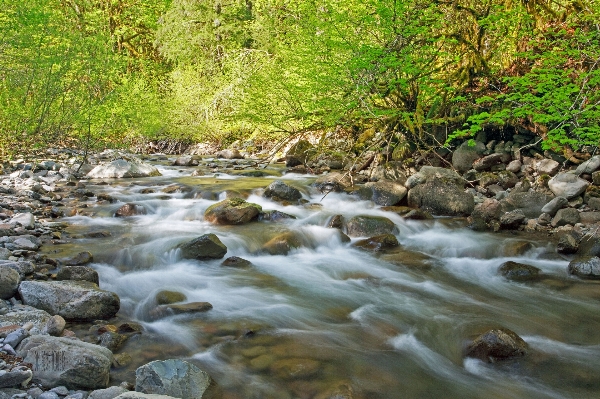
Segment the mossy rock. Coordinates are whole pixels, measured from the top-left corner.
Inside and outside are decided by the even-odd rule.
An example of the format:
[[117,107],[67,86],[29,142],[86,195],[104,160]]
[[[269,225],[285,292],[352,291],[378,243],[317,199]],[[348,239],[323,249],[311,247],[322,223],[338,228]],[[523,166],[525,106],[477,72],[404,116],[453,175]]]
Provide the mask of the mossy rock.
[[262,210],[261,206],[257,204],[247,202],[243,199],[239,198],[230,198],[217,203],[209,207],[205,212],[204,216],[206,220],[214,224],[229,225],[235,225],[247,223],[257,219]]
[[163,290],[158,292],[155,296],[155,300],[158,305],[166,305],[184,301],[188,298],[184,294],[176,291]]

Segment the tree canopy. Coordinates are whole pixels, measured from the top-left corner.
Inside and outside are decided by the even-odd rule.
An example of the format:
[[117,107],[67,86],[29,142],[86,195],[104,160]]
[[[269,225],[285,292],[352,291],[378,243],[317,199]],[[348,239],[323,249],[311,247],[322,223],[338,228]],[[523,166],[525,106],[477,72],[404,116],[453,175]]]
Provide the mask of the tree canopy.
[[403,0],[327,0],[323,1],[255,0],[109,0],[2,0],[0,13],[0,150],[5,158],[20,151],[59,143],[86,148],[130,144],[138,140],[162,138],[191,141],[211,140],[225,144],[237,139],[285,137],[304,132],[323,132],[340,128],[359,132],[370,131],[418,145],[425,143],[439,145],[489,129],[523,129],[538,135],[546,148],[578,147],[600,143],[600,71],[600,0]]

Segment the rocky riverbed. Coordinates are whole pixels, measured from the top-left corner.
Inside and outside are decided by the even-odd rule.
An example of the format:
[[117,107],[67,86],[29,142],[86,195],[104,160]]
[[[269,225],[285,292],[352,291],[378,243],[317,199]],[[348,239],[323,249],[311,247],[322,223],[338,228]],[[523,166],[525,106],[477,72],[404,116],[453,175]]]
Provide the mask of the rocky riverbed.
[[[235,150],[223,151],[218,158],[153,156],[142,161],[135,155],[106,152],[93,157],[92,164],[79,164],[68,152],[32,162],[16,161],[4,166],[0,180],[0,398],[123,398],[168,396],[183,398],[250,397],[218,367],[201,356],[189,356],[177,344],[175,350],[156,349],[152,344],[158,331],[170,330],[160,323],[183,319],[194,323],[214,311],[218,314],[230,306],[189,297],[166,280],[164,289],[150,291],[142,306],[121,286],[102,274],[118,275],[138,266],[123,255],[151,264],[153,255],[170,259],[156,264],[215,265],[233,271],[261,270],[244,284],[278,286],[278,280],[287,282],[271,294],[284,298],[295,285],[274,271],[266,256],[284,263],[325,251],[345,251],[352,256],[412,270],[402,283],[394,274],[347,270],[338,281],[359,281],[375,290],[389,291],[390,284],[420,284],[439,259],[458,256],[443,249],[425,250],[414,243],[417,236],[440,231],[437,223],[454,223],[475,233],[464,238],[499,236],[501,249],[488,244],[466,249],[468,259],[501,259],[493,273],[512,284],[537,284],[569,291],[576,280],[575,297],[585,285],[585,297],[598,298],[594,281],[600,278],[600,155],[570,162],[539,156],[523,156],[489,142],[462,146],[446,156],[454,168],[379,161],[369,153],[351,163],[331,156],[307,162],[310,145],[299,143],[287,153],[287,170],[264,169]],[[202,346],[221,349],[231,363],[286,382],[286,389],[256,388],[256,397],[358,398],[391,396],[364,382],[327,369],[338,365],[325,350],[319,356],[297,347],[299,342],[271,333],[275,323],[279,332],[287,323],[244,315],[244,322],[225,328],[222,322],[203,324]],[[476,335],[470,329],[459,357],[483,362],[514,361],[530,352],[528,343],[504,325],[487,328],[484,322]],[[184,236],[147,242],[160,248],[140,248],[146,254],[131,254],[132,248],[145,245],[128,230],[110,230],[110,218],[128,226],[149,217],[147,230],[159,223],[161,201],[180,200],[178,220],[199,220],[203,224],[183,228]],[[410,331],[400,333],[394,323],[381,320],[383,334],[391,348],[419,348],[421,344]],[[321,317],[340,323],[346,316],[360,321],[365,308],[346,299]],[[549,242],[551,265],[563,264],[564,278],[547,271],[540,255],[548,250]],[[115,244],[113,234],[119,236],[119,262],[107,249]],[[101,220],[99,228],[76,228],[81,221]],[[133,342],[142,348],[136,357],[122,350]],[[236,228],[251,238],[243,244],[233,235]],[[229,178],[245,179],[246,184],[228,184]],[[172,234],[171,226],[161,225],[165,238]],[[158,188],[151,180],[167,172]],[[458,301],[445,285],[445,299]],[[248,292],[247,301],[261,301],[253,292]],[[339,201],[339,213],[333,207],[322,202]],[[304,317],[292,316],[295,329]],[[453,230],[445,230],[445,239],[452,241]],[[534,392],[547,394],[553,390],[546,387]],[[430,388],[407,395],[416,398]],[[243,298],[234,285],[231,294]],[[124,270],[107,269],[107,262]],[[238,341],[238,349],[226,346]]]

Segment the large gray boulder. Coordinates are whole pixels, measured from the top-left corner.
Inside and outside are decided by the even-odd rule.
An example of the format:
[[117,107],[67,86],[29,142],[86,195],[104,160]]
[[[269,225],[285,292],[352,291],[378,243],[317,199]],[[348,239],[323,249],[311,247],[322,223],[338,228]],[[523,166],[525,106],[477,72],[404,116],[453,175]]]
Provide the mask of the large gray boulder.
[[7,266],[0,265],[0,299],[8,299],[13,297],[17,291],[19,284],[21,280],[18,272],[11,268]]
[[63,280],[84,281],[88,281],[93,283],[99,286],[99,276],[96,270],[90,267],[86,266],[63,266],[58,272],[56,276],[56,280],[62,281]]
[[154,394],[167,395],[182,398],[202,398],[205,392],[212,383],[212,379],[208,374],[189,362],[177,359],[171,359],[163,361],[154,361],[140,367],[136,370],[136,391],[149,394]]
[[119,159],[109,163],[101,164],[95,167],[88,173],[86,177],[92,179],[115,178],[134,178],[156,176],[161,176],[160,172],[153,166],[142,162],[138,160],[133,160],[129,161],[124,159]]
[[412,175],[406,180],[405,185],[408,189],[414,188],[418,185],[433,181],[440,181],[446,184],[451,184],[462,188],[466,185],[466,180],[456,172],[450,169],[440,167],[424,166],[418,172]]
[[564,226],[569,224],[574,225],[580,221],[580,215],[577,209],[571,208],[566,208],[558,210],[551,223],[552,227],[557,227]]
[[109,373],[113,356],[111,351],[103,347],[77,340],[41,335],[36,335],[26,339],[19,345],[17,355],[24,358],[24,361],[33,364],[33,382],[38,383],[46,387],[53,387],[63,385],[70,389],[97,389],[107,387],[109,380]]
[[296,201],[302,198],[302,195],[299,190],[291,186],[280,180],[276,180],[267,186],[264,192],[264,197],[270,198],[276,201]]
[[21,213],[14,216],[13,216],[9,222],[9,224],[14,225],[20,225],[26,229],[34,229],[35,225],[35,218],[31,213],[25,212],[27,213]]
[[560,163],[554,160],[546,158],[541,160],[534,163],[534,167],[536,171],[540,174],[544,174],[548,175],[553,176],[560,170]]
[[41,333],[44,329],[48,321],[51,317],[51,315],[45,311],[26,305],[16,305],[11,308],[9,312],[0,317],[0,327],[4,327],[13,325],[17,325],[21,326],[28,323],[32,323],[33,327],[30,331],[33,333]]
[[597,170],[600,169],[600,155],[596,155],[589,159],[589,160],[582,163],[578,166],[575,172],[576,175],[584,174],[591,174]]
[[365,184],[365,188],[372,190],[372,196],[371,198],[374,203],[381,206],[391,206],[400,202],[406,195],[408,190],[402,184],[387,180],[381,180],[377,182],[370,182]]
[[575,276],[586,279],[600,279],[600,258],[597,256],[589,256],[587,257],[582,257],[575,259],[569,263],[568,268],[568,273]]
[[551,196],[538,192],[511,192],[508,197],[500,201],[503,210],[507,212],[520,209],[527,218],[536,218],[542,214],[542,209],[552,198]]
[[548,181],[548,186],[553,193],[557,196],[561,196],[570,199],[574,198],[582,194],[586,189],[590,183],[583,179],[579,178],[576,174],[570,173],[559,173]]
[[5,266],[11,268],[19,273],[22,280],[28,275],[34,272],[35,267],[33,263],[29,261],[20,261],[0,260],[0,266]]
[[205,211],[204,218],[211,223],[225,225],[235,225],[247,223],[257,219],[262,210],[261,206],[256,204],[247,202],[240,198],[230,198],[212,205]]
[[196,259],[200,260],[215,259],[220,259],[224,257],[227,252],[227,248],[215,234],[209,233],[211,234],[205,234],[190,241],[182,244],[179,247],[183,258],[188,259]]
[[385,234],[397,234],[399,231],[395,224],[390,219],[383,217],[363,215],[356,216],[349,219],[345,222],[345,226],[348,236],[355,237],[368,237]]
[[19,287],[19,292],[25,304],[44,310],[53,315],[57,314],[68,320],[84,320],[107,319],[113,316],[118,312],[120,305],[119,297],[115,293],[99,289],[96,284],[86,281],[23,281]]
[[413,207],[420,208],[430,212],[435,215],[456,216],[463,216],[470,215],[475,206],[474,199],[472,195],[463,191],[461,187],[438,180],[433,180],[426,183],[418,185],[410,190],[408,194],[408,206]]
[[467,140],[459,147],[454,151],[452,158],[452,163],[453,167],[461,173],[463,173],[471,169],[474,161],[480,158],[486,150],[486,148],[484,144],[480,142],[476,142],[471,146]]

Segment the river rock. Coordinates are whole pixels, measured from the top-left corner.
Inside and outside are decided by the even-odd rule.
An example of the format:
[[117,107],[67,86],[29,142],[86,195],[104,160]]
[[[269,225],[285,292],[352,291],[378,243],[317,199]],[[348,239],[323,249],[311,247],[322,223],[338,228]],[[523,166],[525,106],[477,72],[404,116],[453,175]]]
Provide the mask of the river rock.
[[104,388],[108,385],[110,368],[112,360],[112,353],[107,348],[77,340],[41,335],[35,335],[24,340],[18,348],[17,355],[24,358],[24,361],[33,364],[33,382],[49,387],[63,385],[70,389],[93,389]]
[[358,248],[373,252],[378,252],[397,247],[400,245],[396,237],[392,234],[384,234],[357,241],[352,245]]
[[113,399],[118,396],[125,393],[129,392],[128,390],[120,386],[112,386],[105,389],[95,390],[90,393],[87,399]]
[[600,186],[600,171],[595,171],[597,172],[592,173],[592,181],[594,185],[599,186]]
[[516,173],[520,172],[522,164],[520,160],[513,160],[506,166],[506,170],[511,172]]
[[242,159],[245,157],[236,149],[225,149],[216,153],[216,157],[218,158],[231,159]]
[[600,211],[600,198],[594,197],[593,197],[588,200],[587,205],[588,205],[590,209]]
[[408,190],[402,184],[387,180],[381,180],[377,182],[370,182],[365,184],[365,187],[372,190],[372,196],[371,198],[374,203],[381,206],[391,206],[400,202],[406,195]]
[[268,211],[265,211],[260,213],[258,220],[261,221],[266,221],[277,222],[288,219],[296,219],[296,217],[292,215],[276,210],[272,210]]
[[471,169],[473,162],[480,158],[482,154],[487,150],[484,144],[478,141],[474,143],[474,145],[469,145],[469,141],[466,141],[460,146],[455,150],[452,156],[452,163],[453,167],[461,173],[463,173]]
[[290,148],[287,152],[285,158],[287,167],[292,167],[304,164],[307,161],[314,151],[314,148],[312,144],[306,140],[300,140],[290,147]]
[[198,166],[199,162],[191,156],[181,156],[177,158],[176,158],[172,165],[177,166]]
[[[0,260],[8,260],[11,255],[12,257],[12,252],[6,248],[0,247]],[[0,235],[1,237],[1,232]]]
[[512,261],[508,261],[499,266],[498,273],[504,277],[510,280],[517,281],[528,281],[537,280],[539,276],[541,270],[539,268],[529,265]]
[[137,160],[128,161],[124,159],[119,159],[109,163],[101,164],[93,168],[85,177],[92,179],[117,178],[134,178],[156,176],[161,176],[160,172],[153,166]]
[[526,354],[528,346],[524,340],[511,330],[510,329],[492,329],[478,336],[467,348],[466,356],[476,358],[486,362],[491,362],[523,356]]
[[58,272],[56,276],[56,280],[62,281],[63,280],[84,281],[88,281],[93,283],[99,286],[99,276],[96,270],[90,267],[84,266],[63,266]]
[[286,255],[293,249],[302,247],[304,243],[303,237],[299,233],[293,232],[285,232],[274,237],[263,245],[262,250],[272,255]]
[[600,155],[596,155],[594,156],[588,160],[580,164],[577,168],[575,172],[576,175],[587,174],[591,174],[597,170],[600,169]]
[[115,315],[119,309],[120,305],[119,297],[115,293],[99,289],[96,284],[86,281],[23,281],[19,287],[19,292],[25,304],[47,311],[53,315],[57,314],[68,320],[84,320],[107,319]]
[[267,186],[264,192],[264,196],[272,199],[276,201],[296,201],[302,198],[302,195],[299,190],[291,186],[280,180],[276,180]]
[[245,259],[235,256],[231,256],[233,257],[229,257],[222,262],[221,266],[231,267],[242,268],[251,266],[252,264],[251,262]]
[[178,247],[181,251],[181,256],[186,259],[195,259],[199,260],[216,259],[220,259],[224,257],[227,252],[227,248],[215,234],[209,233],[211,234],[205,234],[190,241],[182,244]]
[[580,221],[580,216],[578,210],[571,208],[566,208],[558,210],[558,211],[552,220],[551,225],[554,227],[558,227],[568,225],[566,224],[574,225]]
[[7,266],[0,265],[0,299],[9,299],[13,297],[16,293],[21,280],[19,273],[13,269]]
[[270,367],[270,371],[279,378],[288,380],[291,379],[301,379],[308,378],[316,374],[320,371],[320,362],[314,359],[294,358],[288,358],[275,361]]
[[433,181],[441,181],[446,184],[451,184],[462,188],[466,185],[466,180],[453,170],[441,167],[423,166],[418,172],[412,175],[406,180],[405,185],[406,188],[411,189],[418,185]]
[[410,190],[408,194],[408,205],[412,207],[418,207],[430,212],[435,215],[454,216],[463,216],[470,215],[473,210],[475,205],[473,196],[463,191],[463,189],[453,184],[447,184],[440,180],[434,180],[427,183],[418,185]]
[[35,228],[35,218],[33,214],[29,213],[21,213],[12,217],[10,221],[9,220],[9,224],[14,225],[20,225],[26,229],[30,230]]
[[553,193],[557,196],[565,197],[570,200],[582,194],[586,189],[590,183],[580,178],[576,174],[570,173],[559,173],[548,181],[548,186]]
[[114,217],[127,217],[139,215],[143,215],[147,214],[147,210],[144,206],[138,205],[132,203],[128,203],[121,206],[115,213]]
[[15,325],[21,326],[30,323],[34,325],[30,331],[33,333],[41,333],[44,329],[46,324],[52,315],[43,310],[34,308],[35,307],[24,305],[15,305],[6,313],[0,317],[0,327]]
[[595,230],[583,236],[579,241],[579,248],[578,253],[582,256],[600,256],[600,229],[595,229]]
[[3,343],[2,341],[3,346],[5,344],[9,345],[13,348],[17,348],[20,342],[29,336],[29,331],[23,328],[20,328],[10,333],[5,337]]
[[166,305],[184,301],[187,299],[186,295],[180,292],[176,291],[162,290],[155,294],[155,301],[157,305]]
[[546,158],[541,160],[534,163],[534,168],[539,174],[544,175],[554,176],[560,169],[560,163],[556,161],[551,159]]
[[103,333],[98,337],[97,344],[108,349],[112,352],[115,352],[122,347],[122,346],[128,338],[128,336],[112,331],[107,331]]
[[[21,385],[26,386],[33,377],[32,370],[24,366],[18,366],[8,370],[0,370],[0,395],[2,395],[2,391],[6,388],[16,387]],[[15,397],[13,396],[8,396],[8,398]]]
[[345,229],[350,237],[366,237],[385,234],[395,234],[399,233],[397,226],[388,218],[376,216],[360,215],[361,216],[356,216],[349,219],[345,222]]
[[523,223],[527,219],[522,210],[518,209],[508,212],[504,213],[499,220],[501,228],[506,229],[516,229],[523,224]]
[[48,319],[45,326],[43,331],[49,335],[54,336],[61,336],[66,326],[66,322],[62,316],[58,315],[54,315]]
[[541,212],[543,213],[547,213],[552,216],[555,216],[557,211],[559,210],[567,205],[568,205],[568,200],[564,197],[556,197],[550,201],[542,207]]
[[313,184],[316,189],[322,193],[327,193],[332,191],[337,192],[342,192],[353,184],[350,178],[347,174],[342,174],[337,172],[333,172],[325,175],[319,176]]
[[520,209],[527,218],[537,218],[542,212],[542,208],[553,198],[545,194],[533,191],[529,192],[511,192],[508,197],[500,201],[503,210],[507,212],[513,210]]
[[509,171],[505,170],[504,171],[492,172],[488,172],[478,173],[476,176],[480,186],[487,187],[489,191],[493,188],[490,187],[495,185],[505,190],[515,187],[519,180],[517,176],[513,173]]
[[559,239],[557,243],[556,249],[558,253],[567,254],[573,254],[577,252],[579,247],[578,240],[572,232],[567,232],[560,235]]
[[146,394],[139,392],[129,391],[118,396],[114,398],[117,399],[178,399],[171,396],[165,395],[150,394]]
[[577,258],[571,261],[568,266],[568,273],[584,279],[600,279],[600,258],[597,256],[590,256],[584,257]]
[[[83,251],[71,257],[59,259],[60,263],[66,266],[81,266],[93,262],[93,255],[88,251]],[[77,269],[72,269],[73,273]],[[83,269],[79,270],[83,272]]]
[[178,359],[170,359],[162,361],[154,361],[140,367],[136,370],[136,391],[144,393],[167,395],[182,398],[191,398],[200,399],[213,382],[212,378],[208,374],[189,362]]
[[476,160],[472,163],[472,168],[479,172],[480,171],[488,170],[494,166],[503,163],[506,154],[496,153],[482,157]]
[[230,198],[212,205],[205,211],[204,218],[208,221],[215,224],[230,225],[235,225],[247,223],[253,220],[257,219],[262,209],[260,205],[249,203],[240,198]]

